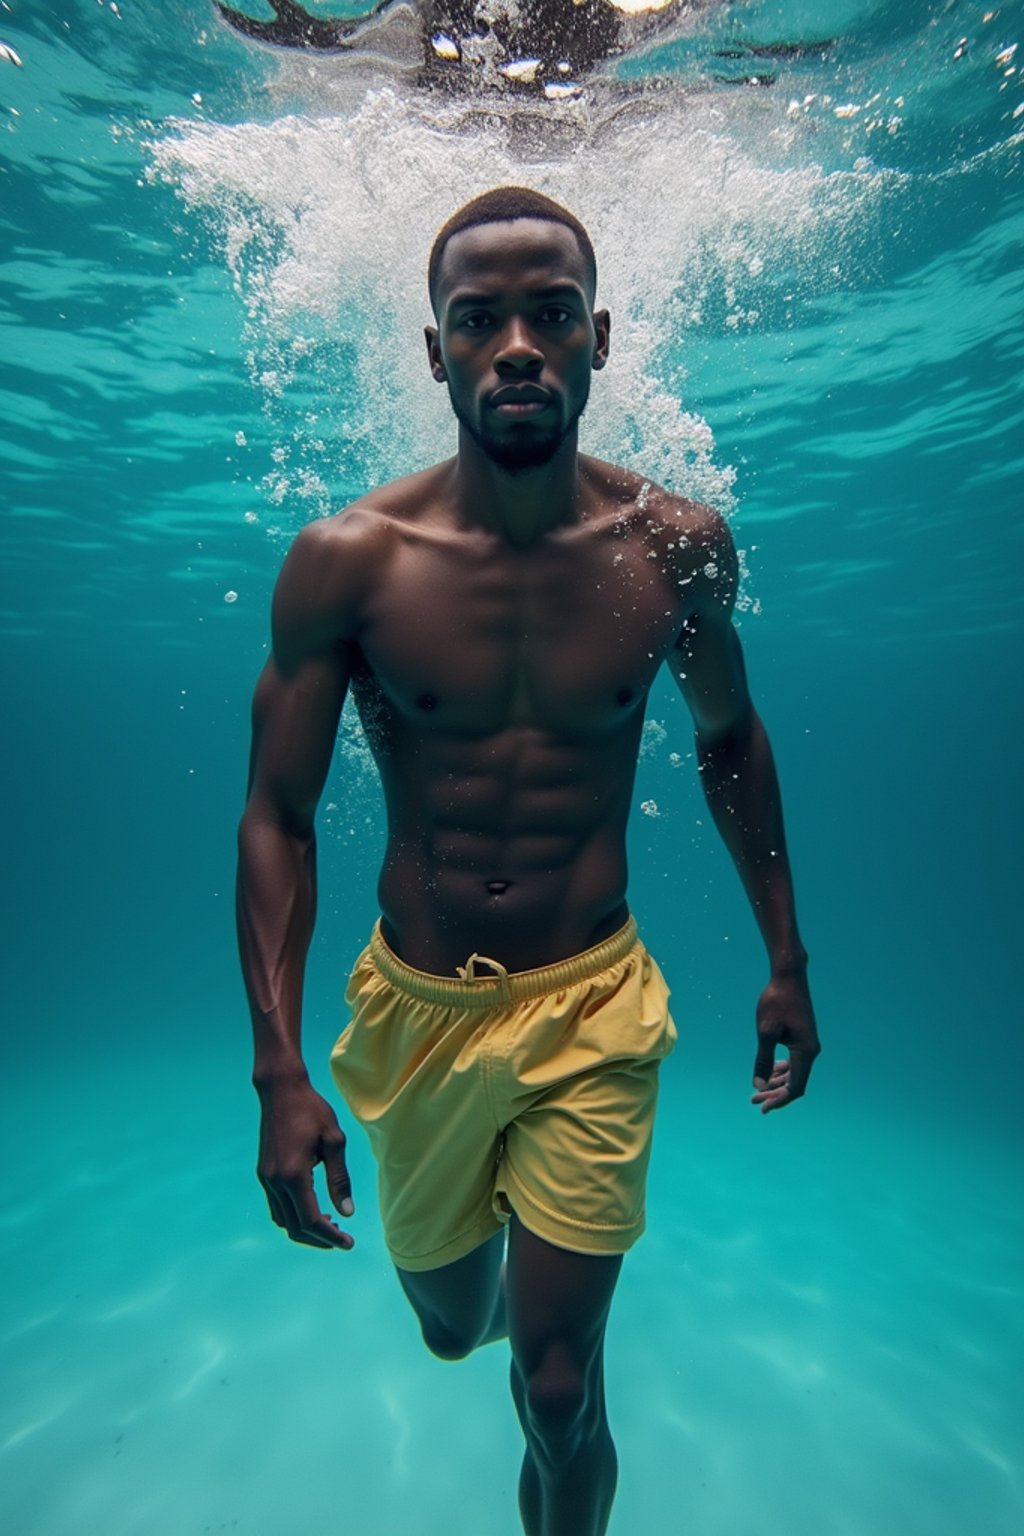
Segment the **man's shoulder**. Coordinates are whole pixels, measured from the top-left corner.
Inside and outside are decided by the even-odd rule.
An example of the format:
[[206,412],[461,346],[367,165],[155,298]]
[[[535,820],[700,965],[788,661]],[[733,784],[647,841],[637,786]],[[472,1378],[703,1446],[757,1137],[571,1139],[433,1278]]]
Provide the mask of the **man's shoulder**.
[[581,457],[581,462],[591,483],[622,529],[633,529],[646,538],[697,549],[731,544],[731,537],[725,517],[712,506],[694,501],[626,468],[589,457]]
[[402,541],[403,531],[429,512],[432,496],[436,498],[437,468],[381,486],[333,514],[305,525],[292,542],[276,587],[273,608],[275,645],[290,636],[297,647],[311,636],[319,642],[356,635],[363,620],[366,602],[377,586]]
[[323,571],[354,574],[361,570],[366,572],[388,557],[406,531],[428,517],[438,498],[440,480],[446,466],[439,465],[375,488],[338,511],[305,525],[294,540],[290,554],[290,561],[296,565],[316,564]]
[[361,550],[370,553],[382,548],[401,534],[402,529],[426,516],[438,493],[438,481],[445,466],[436,466],[375,488],[338,511],[307,524],[295,540],[322,555],[336,552],[338,556],[353,555]]

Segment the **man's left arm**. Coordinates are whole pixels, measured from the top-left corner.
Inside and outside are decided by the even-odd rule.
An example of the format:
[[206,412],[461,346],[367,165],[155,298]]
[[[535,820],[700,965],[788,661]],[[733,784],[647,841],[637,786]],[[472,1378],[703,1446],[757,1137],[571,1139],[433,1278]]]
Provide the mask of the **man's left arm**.
[[[702,552],[688,590],[692,594],[689,614],[668,662],[693,716],[699,769],[709,810],[737,868],[768,951],[771,974],[757,1007],[758,1047],[754,1070],[754,1101],[766,1114],[802,1096],[820,1047],[807,980],[807,956],[797,926],[792,878],[786,847],[779,785],[769,739],[750,697],[740,640],[732,621],[737,580],[735,552],[725,522],[710,511],[699,541]],[[786,1047],[789,1059],[776,1059],[778,1046]]]

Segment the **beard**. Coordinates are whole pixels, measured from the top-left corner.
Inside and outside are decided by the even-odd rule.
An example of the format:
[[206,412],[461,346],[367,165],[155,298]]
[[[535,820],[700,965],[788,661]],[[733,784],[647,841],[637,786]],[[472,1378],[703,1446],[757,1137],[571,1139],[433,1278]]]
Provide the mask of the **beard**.
[[456,403],[448,391],[455,416],[468,435],[490,461],[508,473],[514,474],[541,467],[551,462],[578,424],[587,404],[586,397],[570,420],[541,433],[532,427],[525,427],[505,438],[496,440],[488,436]]

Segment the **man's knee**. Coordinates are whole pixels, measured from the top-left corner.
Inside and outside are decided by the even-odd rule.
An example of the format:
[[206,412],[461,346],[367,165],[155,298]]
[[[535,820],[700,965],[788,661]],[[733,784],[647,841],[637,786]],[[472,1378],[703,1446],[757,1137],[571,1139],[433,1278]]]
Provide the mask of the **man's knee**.
[[550,1351],[523,1383],[523,1405],[524,1427],[534,1452],[548,1462],[562,1462],[574,1455],[596,1430],[602,1411],[599,1390],[595,1391],[588,1382],[586,1371],[561,1351]]
[[[503,1234],[499,1235],[452,1264],[426,1272],[407,1271],[397,1266],[398,1279],[417,1316],[425,1344],[436,1357],[446,1360],[461,1360],[487,1339],[498,1336],[497,1322],[504,1333],[504,1301],[501,1286]],[[497,1319],[497,1304],[500,1298],[500,1315]]]
[[463,1331],[455,1331],[433,1317],[420,1319],[423,1339],[430,1352],[440,1359],[447,1361],[459,1361],[465,1359],[476,1347],[479,1341],[475,1334],[471,1337]]

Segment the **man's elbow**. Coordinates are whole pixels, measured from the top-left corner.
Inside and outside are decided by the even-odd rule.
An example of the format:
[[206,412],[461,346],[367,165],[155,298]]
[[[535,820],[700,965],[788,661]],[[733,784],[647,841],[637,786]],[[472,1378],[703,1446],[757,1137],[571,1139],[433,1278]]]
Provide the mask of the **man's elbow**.
[[749,696],[745,694],[742,698],[731,700],[723,707],[703,713],[696,721],[695,737],[698,754],[701,760],[706,756],[720,756],[746,751],[760,723]]
[[269,835],[277,835],[298,843],[313,843],[315,836],[314,806],[305,807],[273,797],[254,789],[250,794],[238,825],[238,844],[241,851]]

